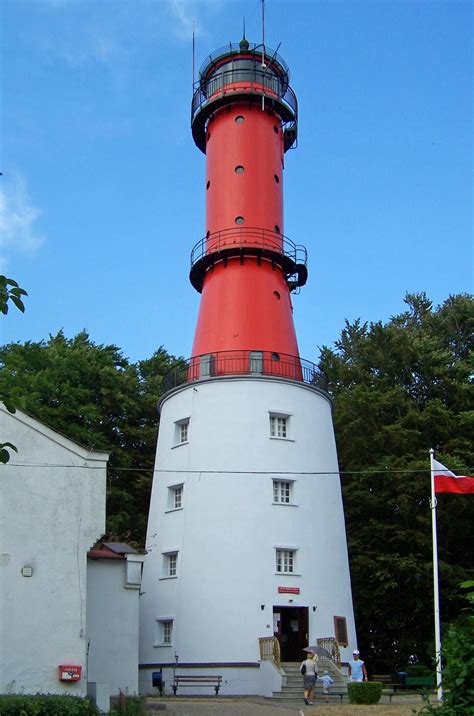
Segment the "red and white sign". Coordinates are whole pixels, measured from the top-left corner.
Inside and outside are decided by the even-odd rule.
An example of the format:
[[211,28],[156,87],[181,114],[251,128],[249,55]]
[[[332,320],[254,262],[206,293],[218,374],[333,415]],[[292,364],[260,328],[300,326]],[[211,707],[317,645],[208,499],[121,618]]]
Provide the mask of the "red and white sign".
[[77,681],[81,679],[82,666],[78,665],[59,665],[59,679],[62,681]]
[[282,587],[278,587],[278,593],[301,594],[300,593],[300,588],[296,587],[286,587],[280,586]]

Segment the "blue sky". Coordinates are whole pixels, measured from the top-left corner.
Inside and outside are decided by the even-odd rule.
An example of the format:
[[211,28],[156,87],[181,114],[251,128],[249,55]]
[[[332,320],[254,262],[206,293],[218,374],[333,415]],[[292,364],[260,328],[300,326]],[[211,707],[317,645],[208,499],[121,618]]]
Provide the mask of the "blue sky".
[[[0,271],[17,279],[28,291],[26,314],[12,310],[1,322],[2,342],[39,340],[62,329],[70,337],[85,327],[96,343],[116,343],[132,361],[149,357],[160,344],[176,356],[190,354],[199,298],[188,282],[190,248],[204,235],[204,155],[194,146],[190,131],[190,104],[192,96],[192,22],[196,24],[196,67],[212,51],[240,38],[244,15],[249,41],[261,41],[261,5],[259,0],[2,0],[2,172],[0,187]],[[294,314],[302,357],[317,361],[319,346],[334,344],[346,319],[385,320],[404,309],[403,294],[425,290],[436,305],[450,294],[473,290],[472,235],[472,2],[424,0],[266,0],[266,43],[285,58],[299,102],[299,146],[285,155],[285,235],[309,250],[309,282],[294,299]]]

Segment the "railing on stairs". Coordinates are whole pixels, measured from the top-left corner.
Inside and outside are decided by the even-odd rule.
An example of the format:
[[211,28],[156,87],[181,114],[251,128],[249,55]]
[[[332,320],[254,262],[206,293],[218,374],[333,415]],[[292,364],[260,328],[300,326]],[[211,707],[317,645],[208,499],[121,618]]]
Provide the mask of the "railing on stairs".
[[260,658],[262,660],[269,660],[274,662],[277,668],[280,668],[281,660],[280,646],[277,638],[273,636],[265,637],[259,638]]
[[327,650],[331,656],[332,661],[334,662],[336,666],[340,669],[341,665],[341,659],[339,647],[338,643],[334,637],[327,637],[323,638],[317,638],[317,646],[321,647]]

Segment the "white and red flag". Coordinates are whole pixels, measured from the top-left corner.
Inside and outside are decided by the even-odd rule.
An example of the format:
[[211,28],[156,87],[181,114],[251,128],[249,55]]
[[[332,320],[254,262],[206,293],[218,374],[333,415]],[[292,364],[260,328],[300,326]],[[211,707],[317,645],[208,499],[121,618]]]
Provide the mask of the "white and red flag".
[[470,476],[457,476],[437,460],[433,459],[434,493],[446,493],[469,494],[474,494],[474,477]]

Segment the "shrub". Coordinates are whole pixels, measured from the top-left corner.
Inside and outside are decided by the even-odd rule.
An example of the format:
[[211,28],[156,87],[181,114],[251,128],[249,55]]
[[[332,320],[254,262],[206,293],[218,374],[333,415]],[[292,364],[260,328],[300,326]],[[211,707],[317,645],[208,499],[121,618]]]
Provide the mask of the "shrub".
[[68,695],[53,695],[49,694],[25,695],[17,695],[10,694],[6,695],[0,695],[0,712],[1,716],[98,716],[99,712],[89,699],[84,699],[79,697]]
[[349,701],[352,704],[375,704],[379,702],[382,694],[382,684],[375,682],[352,682],[347,685]]
[[121,692],[118,705],[110,710],[110,716],[142,716],[144,713],[144,698],[137,696],[127,696]]

